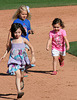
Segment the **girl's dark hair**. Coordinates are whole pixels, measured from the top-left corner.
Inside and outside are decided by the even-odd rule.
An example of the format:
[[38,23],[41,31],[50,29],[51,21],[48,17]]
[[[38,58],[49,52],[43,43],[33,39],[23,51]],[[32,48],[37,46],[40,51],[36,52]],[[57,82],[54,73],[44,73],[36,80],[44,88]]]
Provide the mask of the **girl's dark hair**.
[[58,23],[59,23],[62,28],[64,28],[65,27],[63,21],[59,18],[55,18],[52,23],[52,26]]
[[19,23],[13,23],[11,26],[10,30],[11,34],[12,37],[15,38],[14,33],[14,31],[15,33],[17,29],[20,28],[22,32],[23,35],[26,36],[26,32],[22,25]]

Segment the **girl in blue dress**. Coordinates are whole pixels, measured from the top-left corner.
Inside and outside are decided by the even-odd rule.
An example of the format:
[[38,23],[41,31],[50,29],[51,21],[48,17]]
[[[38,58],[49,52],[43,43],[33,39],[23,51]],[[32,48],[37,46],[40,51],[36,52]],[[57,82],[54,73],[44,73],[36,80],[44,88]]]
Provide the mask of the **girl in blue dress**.
[[11,37],[13,38],[11,38],[8,46],[6,51],[4,55],[0,60],[4,58],[9,51],[10,51],[10,56],[8,61],[8,65],[9,69],[8,67],[8,73],[12,74],[11,75],[15,73],[16,75],[16,80],[17,94],[17,98],[21,98],[24,94],[24,92],[21,92],[23,82],[24,72],[26,65],[30,65],[30,60],[29,59],[25,49],[25,43],[31,48],[32,60],[31,62],[34,63],[35,63],[34,51],[33,47],[29,41],[25,38],[21,37],[22,33],[26,36],[26,33],[22,25],[18,23],[13,23],[10,30],[11,33]]

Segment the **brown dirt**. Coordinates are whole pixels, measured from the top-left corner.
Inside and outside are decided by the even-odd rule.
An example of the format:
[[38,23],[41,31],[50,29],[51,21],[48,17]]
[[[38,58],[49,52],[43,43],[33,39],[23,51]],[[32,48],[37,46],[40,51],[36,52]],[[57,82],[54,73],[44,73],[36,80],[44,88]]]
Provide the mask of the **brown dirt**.
[[[52,26],[51,25],[54,18],[57,17],[61,18],[64,22],[66,27],[65,28],[66,32],[67,31],[68,40],[71,41],[76,41],[77,39],[77,6],[66,6],[62,7],[56,7],[38,8],[30,8],[32,16],[31,23],[33,30],[35,30],[35,34],[34,35],[30,35],[30,40],[33,45],[35,49],[36,63],[36,67],[29,69],[28,77],[24,78],[25,84],[24,90],[23,90],[25,94],[21,99],[22,100],[77,100],[77,59],[76,57],[69,54],[67,54],[64,67],[60,68],[59,63],[57,67],[58,72],[59,73],[55,76],[50,75],[49,72],[52,71],[52,64],[51,49],[48,53],[46,50],[46,44],[48,39],[49,31],[52,30]],[[9,76],[6,74],[7,68],[8,55],[1,63],[0,61],[0,100],[16,100],[16,93],[17,95],[15,84],[15,77],[13,76]],[[0,10],[0,57],[2,56],[5,50],[6,43],[7,37],[11,23],[12,23],[12,17],[14,13],[17,10]]]

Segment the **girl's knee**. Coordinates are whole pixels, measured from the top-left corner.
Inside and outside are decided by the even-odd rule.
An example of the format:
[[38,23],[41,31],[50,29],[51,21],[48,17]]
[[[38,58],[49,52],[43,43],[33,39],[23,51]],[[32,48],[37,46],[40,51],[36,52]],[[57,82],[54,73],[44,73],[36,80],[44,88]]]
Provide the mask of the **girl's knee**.
[[58,56],[53,56],[53,60],[57,61],[58,60]]
[[21,76],[20,70],[17,70],[16,73],[16,77],[18,78],[22,77]]

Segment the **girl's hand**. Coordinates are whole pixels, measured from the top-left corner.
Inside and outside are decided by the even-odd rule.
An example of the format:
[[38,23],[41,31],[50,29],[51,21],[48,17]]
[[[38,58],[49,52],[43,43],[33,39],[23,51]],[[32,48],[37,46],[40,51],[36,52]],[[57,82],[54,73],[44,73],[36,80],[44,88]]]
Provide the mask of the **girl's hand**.
[[0,59],[0,63],[1,61],[4,57],[1,57]]
[[70,47],[68,45],[66,49],[69,50]]
[[52,38],[49,38],[47,42],[46,49],[48,51],[49,51],[50,43],[51,45]]
[[31,62],[32,63],[34,64],[35,62],[36,61],[34,56],[33,55]]
[[4,54],[0,59],[0,61],[5,58],[8,52],[7,49]]
[[0,63],[2,59],[3,58],[0,58]]
[[49,47],[46,47],[46,50],[49,51]]
[[34,31],[33,30],[29,30],[28,33],[30,34],[34,34]]
[[66,36],[64,36],[65,42],[67,47],[66,48],[68,51],[70,47],[68,40]]

